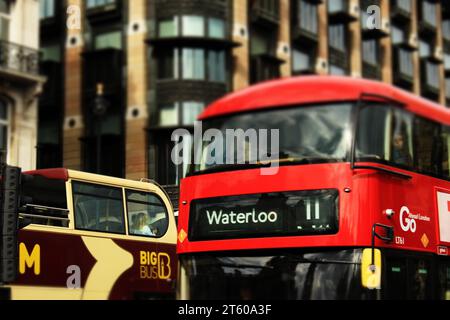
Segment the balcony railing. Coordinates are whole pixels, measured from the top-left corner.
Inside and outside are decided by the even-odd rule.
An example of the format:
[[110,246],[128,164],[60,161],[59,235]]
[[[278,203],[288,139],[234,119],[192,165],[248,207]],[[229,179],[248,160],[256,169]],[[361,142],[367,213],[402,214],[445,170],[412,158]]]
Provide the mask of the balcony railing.
[[38,75],[39,69],[39,55],[38,50],[26,47],[13,43],[2,40],[0,40],[0,68],[7,69],[18,72],[25,73],[33,75]]

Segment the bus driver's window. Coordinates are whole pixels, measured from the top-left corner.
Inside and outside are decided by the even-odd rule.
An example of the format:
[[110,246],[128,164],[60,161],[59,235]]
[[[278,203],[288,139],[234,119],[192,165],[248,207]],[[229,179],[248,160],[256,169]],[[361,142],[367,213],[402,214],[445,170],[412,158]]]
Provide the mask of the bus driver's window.
[[126,190],[129,229],[129,235],[152,237],[158,238],[164,236],[168,227],[168,214],[165,206],[161,199],[154,194],[136,191]]

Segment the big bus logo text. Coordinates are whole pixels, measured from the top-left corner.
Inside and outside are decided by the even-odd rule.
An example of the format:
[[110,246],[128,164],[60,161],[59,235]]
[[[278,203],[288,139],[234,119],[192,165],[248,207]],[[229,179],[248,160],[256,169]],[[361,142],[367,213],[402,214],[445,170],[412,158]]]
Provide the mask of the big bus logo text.
[[399,219],[401,228],[404,232],[408,232],[415,233],[417,229],[417,221],[421,221],[430,222],[430,217],[421,215],[422,214],[415,214],[411,213],[408,207],[404,206],[403,206],[400,211]]
[[140,251],[140,279],[160,279],[165,280],[170,278],[171,274],[170,260],[170,256],[166,253],[160,253],[144,251]]

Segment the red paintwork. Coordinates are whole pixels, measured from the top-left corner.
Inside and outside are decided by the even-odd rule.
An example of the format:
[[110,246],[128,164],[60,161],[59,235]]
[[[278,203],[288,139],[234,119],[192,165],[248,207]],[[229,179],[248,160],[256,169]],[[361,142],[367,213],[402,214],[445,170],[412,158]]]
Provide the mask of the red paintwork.
[[[339,232],[335,235],[288,237],[190,242],[188,238],[178,244],[178,254],[208,251],[220,251],[254,249],[306,247],[367,247],[371,245],[371,232],[374,222],[393,226],[396,239],[393,244],[386,244],[377,239],[375,245],[395,248],[438,253],[438,246],[450,247],[450,243],[439,242],[439,235],[437,201],[437,190],[450,192],[450,182],[382,165],[371,163],[370,165],[383,167],[411,175],[412,179],[408,180],[374,170],[351,170],[349,163],[281,166],[277,175],[269,176],[262,176],[259,169],[211,174],[188,177],[182,181],[180,195],[179,230],[188,231],[189,209],[191,201],[195,199],[246,194],[336,188],[339,192]],[[314,76],[272,81],[232,94],[213,104],[201,115],[201,120],[217,116],[283,105],[337,101],[357,100],[363,92],[387,96],[405,104],[405,108],[417,114],[450,125],[450,110],[386,84],[366,80],[337,77],[324,77]],[[408,207],[411,213],[429,217],[430,221],[417,221],[417,229],[415,233],[403,231],[400,224],[400,211],[403,206]],[[386,209],[393,209],[396,213],[390,220],[384,213]],[[421,240],[425,233],[429,241],[425,246]],[[345,193],[344,188],[351,188],[351,193]]]
[[61,180],[68,181],[69,177],[68,170],[63,168],[59,168],[57,169],[45,169],[32,171],[24,172],[26,174],[31,175],[35,175],[44,177],[48,179],[57,180]]
[[223,115],[254,110],[300,104],[319,103],[333,101],[341,101],[358,100],[362,93],[369,93],[383,95],[389,98],[405,103],[408,110],[433,120],[450,124],[450,110],[430,101],[417,96],[388,84],[369,80],[335,76],[302,76],[265,82],[228,95],[209,106],[200,116],[200,120]]

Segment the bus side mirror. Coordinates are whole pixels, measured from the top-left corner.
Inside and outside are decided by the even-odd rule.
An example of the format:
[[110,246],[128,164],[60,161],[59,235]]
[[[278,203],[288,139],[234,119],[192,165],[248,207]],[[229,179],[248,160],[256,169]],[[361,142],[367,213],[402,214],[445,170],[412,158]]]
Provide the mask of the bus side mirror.
[[371,290],[377,289],[381,289],[381,251],[378,249],[364,249],[363,252],[361,262],[361,276],[362,286]]
[[6,165],[1,165],[0,202],[0,282],[5,283],[10,283],[16,280],[18,271],[18,237],[17,237],[19,222],[18,214],[19,208],[20,187],[21,179],[21,168],[13,167]]

